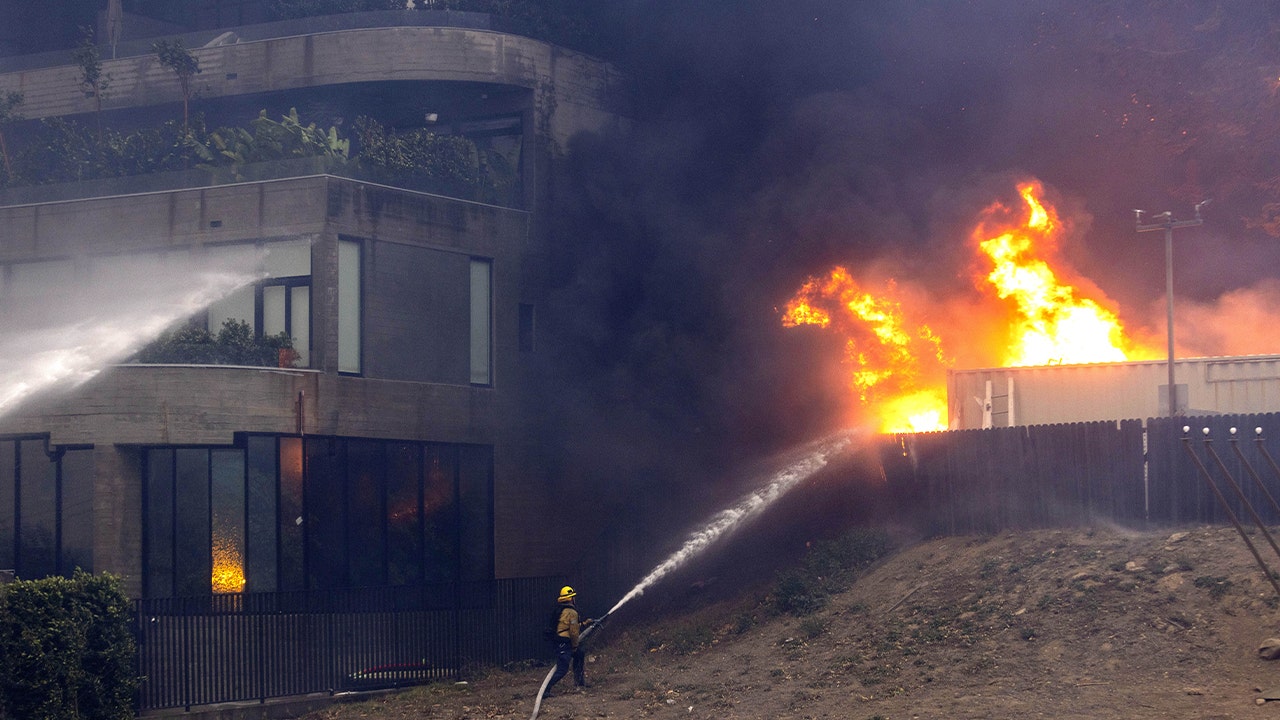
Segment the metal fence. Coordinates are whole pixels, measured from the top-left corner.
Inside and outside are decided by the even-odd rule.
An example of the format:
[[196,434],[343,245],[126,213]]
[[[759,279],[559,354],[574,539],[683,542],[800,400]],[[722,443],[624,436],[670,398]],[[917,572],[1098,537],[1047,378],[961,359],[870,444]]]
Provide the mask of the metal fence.
[[239,594],[135,601],[141,682],[139,710],[193,706],[306,694],[392,687],[462,677],[469,668],[533,658],[547,653],[541,633],[549,601],[562,583],[562,578],[520,578],[478,583],[322,591]]

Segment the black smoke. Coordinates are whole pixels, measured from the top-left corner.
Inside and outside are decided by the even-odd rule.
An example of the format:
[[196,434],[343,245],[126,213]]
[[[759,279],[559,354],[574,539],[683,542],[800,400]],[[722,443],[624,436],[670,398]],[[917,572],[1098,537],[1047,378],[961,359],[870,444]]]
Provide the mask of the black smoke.
[[629,78],[620,105],[633,122],[630,132],[578,136],[569,148],[569,170],[556,189],[554,292],[541,326],[549,333],[548,441],[569,449],[577,481],[609,508],[660,516],[681,527],[740,490],[727,480],[736,464],[821,435],[847,422],[848,394],[834,364],[840,343],[816,333],[781,328],[778,311],[805,278],[838,263],[909,277],[940,299],[970,294],[968,233],[978,213],[995,199],[1011,200],[1017,180],[1037,177],[1073,225],[1064,250],[1074,265],[1141,324],[1163,293],[1163,248],[1156,234],[1136,235],[1131,208],[1190,216],[1193,203],[1212,197],[1203,229],[1178,239],[1179,294],[1203,301],[1272,276],[1279,259],[1280,155],[1280,12],[1273,3],[996,1],[971,2],[807,0],[618,0],[593,6],[598,27],[613,28],[607,46]]

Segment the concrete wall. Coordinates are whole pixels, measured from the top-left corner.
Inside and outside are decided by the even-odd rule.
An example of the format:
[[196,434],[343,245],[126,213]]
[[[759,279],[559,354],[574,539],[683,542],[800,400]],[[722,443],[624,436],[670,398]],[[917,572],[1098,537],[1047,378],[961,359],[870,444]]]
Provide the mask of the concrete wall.
[[0,207],[0,263],[62,258],[94,254],[110,254],[193,247],[213,243],[319,233],[325,226],[328,181],[323,175],[272,181],[47,203],[33,203]]

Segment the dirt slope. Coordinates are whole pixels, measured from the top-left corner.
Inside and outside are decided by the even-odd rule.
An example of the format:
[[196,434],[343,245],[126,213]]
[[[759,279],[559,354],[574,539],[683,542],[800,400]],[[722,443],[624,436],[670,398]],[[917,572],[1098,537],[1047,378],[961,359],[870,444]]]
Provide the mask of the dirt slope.
[[[548,697],[539,716],[546,720],[589,718],[838,718],[851,720],[934,718],[1280,718],[1280,701],[1257,705],[1261,692],[1280,688],[1280,662],[1260,660],[1256,650],[1263,640],[1280,634],[1280,602],[1233,528],[1190,528],[1180,532],[1052,531],[940,539],[903,548],[881,561],[817,612],[798,617],[769,611],[766,599],[756,593],[643,624],[612,623],[590,649],[587,690]],[[309,718],[528,718],[546,666],[492,672],[463,686],[436,686],[331,708]],[[1272,548],[1256,533],[1254,543],[1275,568]]]

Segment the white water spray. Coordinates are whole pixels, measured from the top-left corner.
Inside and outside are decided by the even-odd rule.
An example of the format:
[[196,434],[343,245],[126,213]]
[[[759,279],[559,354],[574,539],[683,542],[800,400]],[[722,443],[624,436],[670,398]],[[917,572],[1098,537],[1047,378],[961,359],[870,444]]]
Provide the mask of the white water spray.
[[[731,507],[718,513],[702,527],[690,535],[682,547],[657,566],[595,623],[588,627],[581,637],[582,642],[599,626],[602,621],[630,600],[641,595],[654,584],[705,550],[718,540],[748,523],[790,490],[825,467],[832,457],[843,451],[852,441],[851,433],[843,433],[814,443],[802,450],[801,458],[774,474],[763,487],[743,497]],[[556,668],[552,667],[546,675],[535,699],[531,720],[537,720],[545,693]]]
[[849,445],[851,438],[847,433],[815,443],[813,450],[807,450],[801,459],[778,471],[765,486],[743,497],[733,506],[720,512],[701,528],[691,534],[681,548],[657,566],[608,611],[608,616],[632,599],[641,595],[657,581],[683,565],[722,537],[747,523],[802,481],[810,477],[827,465],[831,457],[841,452]]
[[241,258],[236,267],[210,268],[173,260],[163,263],[142,260],[126,268],[116,268],[73,286],[43,287],[40,291],[6,299],[0,306],[0,388],[0,416],[8,412],[34,394],[54,386],[75,387],[97,375],[105,367],[130,355],[176,322],[191,315],[259,277],[247,268]]

